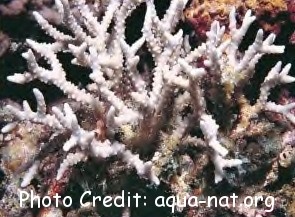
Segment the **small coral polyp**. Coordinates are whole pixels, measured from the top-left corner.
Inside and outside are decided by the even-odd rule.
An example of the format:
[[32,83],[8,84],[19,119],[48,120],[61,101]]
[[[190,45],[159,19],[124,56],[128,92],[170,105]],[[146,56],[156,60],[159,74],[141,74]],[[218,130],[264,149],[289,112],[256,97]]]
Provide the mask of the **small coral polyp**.
[[[28,51],[22,55],[28,62],[28,71],[21,74],[15,74],[8,77],[9,81],[22,84],[37,80],[57,86],[65,96],[79,104],[82,109],[85,105],[96,114],[97,127],[92,129],[84,129],[69,103],[64,103],[63,108],[53,107],[48,110],[42,93],[37,89],[33,89],[37,103],[37,110],[33,111],[25,100],[22,109],[8,104],[7,109],[14,115],[16,121],[26,121],[48,126],[57,135],[70,135],[62,148],[67,155],[56,172],[56,179],[60,180],[68,169],[80,162],[84,162],[91,158],[105,159],[115,155],[129,166],[134,167],[140,177],[148,179],[155,185],[160,185],[161,175],[175,151],[190,142],[207,150],[204,154],[209,156],[215,168],[215,182],[218,183],[226,177],[224,169],[230,167],[240,168],[243,162],[238,153],[235,158],[229,154],[235,148],[221,141],[220,137],[234,139],[241,138],[250,125],[251,119],[267,111],[282,114],[290,123],[295,124],[295,115],[291,112],[295,107],[295,103],[281,105],[268,100],[269,92],[278,85],[294,82],[295,78],[288,75],[291,65],[282,66],[280,61],[272,68],[261,85],[260,92],[256,102],[252,106],[245,98],[243,90],[255,73],[255,66],[264,54],[279,54],[284,52],[284,46],[274,45],[275,35],[271,34],[264,39],[263,30],[259,30],[253,43],[245,52],[238,51],[239,46],[250,26],[255,19],[250,10],[246,14],[240,27],[237,27],[235,8],[230,11],[228,27],[222,26],[216,21],[211,25],[211,29],[206,33],[207,41],[192,49],[186,35],[176,27],[180,20],[187,0],[172,0],[166,14],[160,19],[157,15],[153,0],[110,0],[101,5],[97,2],[95,6],[96,10],[83,0],[75,0],[70,3],[66,0],[56,0],[56,7],[63,20],[63,24],[70,30],[71,34],[63,33],[52,25],[37,12],[32,13],[41,27],[55,42],[49,43],[27,39]],[[91,82],[84,88],[80,88],[67,79],[67,74],[56,54],[64,52],[73,54],[71,63],[90,69],[89,77]],[[128,44],[125,37],[126,19],[141,4],[145,4],[146,8],[141,37],[132,44]],[[230,113],[228,119],[235,119],[230,131],[221,128],[215,120],[216,113],[207,105],[207,101],[229,107],[238,107],[240,114]],[[22,187],[26,187],[39,171],[42,158],[32,163],[21,183]],[[140,71],[139,62],[147,61],[140,55],[141,51],[151,53],[155,67]],[[136,154],[148,149],[154,151],[154,157]],[[46,60],[50,67],[45,68],[39,63],[40,58]],[[3,128],[2,131],[6,133],[13,129],[14,124]],[[202,133],[197,136],[191,133],[195,129]],[[203,61],[202,67],[196,66],[199,59]],[[209,95],[214,92],[218,93],[215,98]]]

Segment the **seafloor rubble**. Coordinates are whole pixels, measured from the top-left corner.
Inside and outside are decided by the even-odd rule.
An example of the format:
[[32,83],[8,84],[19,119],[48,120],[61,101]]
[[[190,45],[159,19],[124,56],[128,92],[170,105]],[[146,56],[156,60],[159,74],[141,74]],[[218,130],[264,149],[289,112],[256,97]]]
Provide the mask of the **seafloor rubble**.
[[[294,29],[294,1],[234,1],[136,0],[74,1],[56,0],[55,5],[50,1],[24,1],[12,0],[0,4],[0,30],[6,34],[0,34],[0,97],[1,157],[0,216],[52,217],[105,216],[159,217],[174,216],[192,217],[215,216],[242,216],[251,217],[274,216],[295,216],[295,113],[294,82],[295,48],[292,40]],[[227,207],[189,207],[173,206],[174,214],[171,206],[156,207],[154,203],[157,197],[200,198],[229,196],[234,193],[238,196],[238,204],[249,196],[262,200],[255,207],[235,206],[230,199]],[[98,202],[94,208],[91,197],[85,197],[88,206],[82,207],[79,200],[84,191],[91,191],[91,195],[116,198],[123,190],[133,196],[137,193],[146,198],[146,205],[142,204],[138,207],[124,203],[122,207],[107,207]],[[32,207],[29,201],[21,206],[19,190],[30,192],[37,196],[53,198],[55,194],[72,197],[73,203],[67,208],[60,199],[57,208],[53,206],[39,208],[36,200]],[[271,213],[263,201],[270,196],[274,198]],[[14,6],[20,10],[11,10]]]
[[[292,0],[222,0],[193,0],[190,5],[190,6],[185,9],[184,14],[187,21],[194,29],[198,38],[202,38],[206,37],[206,31],[208,31],[212,22],[216,19],[224,25],[228,24],[228,16],[232,6],[236,7],[238,12],[238,19],[242,19],[244,15],[248,9],[254,11],[257,18],[257,23],[264,31],[268,32],[272,32],[278,34],[287,26],[291,29],[294,29],[294,1]],[[293,43],[294,36],[290,37],[290,42]]]

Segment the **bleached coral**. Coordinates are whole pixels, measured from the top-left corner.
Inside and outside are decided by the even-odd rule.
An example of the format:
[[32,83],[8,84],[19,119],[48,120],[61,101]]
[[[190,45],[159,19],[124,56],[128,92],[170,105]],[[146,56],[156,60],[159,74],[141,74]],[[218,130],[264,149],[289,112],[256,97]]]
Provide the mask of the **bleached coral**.
[[[238,48],[255,17],[248,10],[240,28],[237,27],[234,8],[230,15],[230,38],[224,38],[225,27],[221,27],[217,21],[213,23],[207,35],[207,41],[196,48],[191,50],[188,40],[181,29],[176,28],[188,0],[172,0],[170,6],[162,19],[158,18],[153,0],[109,0],[106,5],[100,5],[101,13],[95,13],[84,0],[73,0],[79,12],[75,14],[67,0],[56,0],[56,6],[63,19],[63,23],[72,33],[63,33],[53,26],[36,11],[34,17],[45,32],[55,40],[53,43],[40,43],[28,38],[27,43],[29,50],[22,55],[28,61],[28,71],[21,74],[15,74],[8,77],[8,81],[23,84],[36,79],[56,86],[68,97],[93,109],[102,125],[98,129],[88,130],[82,128],[70,105],[65,103],[63,109],[52,107],[52,113],[48,113],[43,95],[39,90],[33,89],[37,102],[37,112],[33,111],[25,100],[22,110],[13,106],[6,107],[21,121],[30,121],[47,125],[61,134],[66,132],[70,132],[70,137],[63,146],[63,150],[68,153],[57,173],[57,180],[62,177],[67,168],[87,159],[89,156],[103,159],[114,155],[120,157],[125,162],[135,168],[139,176],[150,179],[152,183],[160,184],[159,176],[162,168],[166,163],[167,158],[182,142],[185,137],[189,136],[190,130],[196,128],[201,130],[215,168],[215,182],[221,181],[225,176],[224,167],[238,167],[244,162],[239,159],[226,159],[229,150],[219,139],[219,127],[206,103],[208,92],[214,88],[223,93],[225,103],[233,98],[233,104],[243,97],[243,88],[255,72],[255,66],[264,54],[284,52],[284,46],[274,45],[275,35],[271,34],[264,40],[262,30],[258,31],[254,43],[242,54]],[[294,108],[293,104],[281,106],[267,101],[270,90],[278,84],[293,82],[295,78],[288,75],[290,65],[285,66],[282,70],[279,62],[269,73],[261,87],[260,96],[246,120],[266,110],[283,114],[293,123],[295,118],[289,111]],[[91,69],[89,76],[91,82],[85,87],[80,88],[67,79],[66,72],[56,55],[62,52],[71,53],[74,57],[71,63]],[[141,37],[130,46],[125,38],[126,18],[141,4],[146,4],[146,10]],[[146,148],[156,141],[160,131],[164,131],[167,123],[173,127],[169,140],[162,140],[170,144],[160,144],[152,160],[145,162],[129,150],[130,146],[136,149]],[[148,76],[153,80],[146,79],[145,72],[139,71],[138,65],[141,58],[138,51],[144,50],[144,43],[152,55],[156,67],[149,69]],[[36,169],[34,164],[25,177],[22,186],[27,185]],[[126,132],[126,128],[130,132],[120,141],[114,136],[116,132]],[[49,64],[49,68],[42,67],[37,56],[41,56]],[[243,131],[238,123],[235,133]],[[1,130],[8,133],[11,124]],[[191,107],[191,112],[183,112],[186,107]],[[196,66],[201,59],[203,66]]]

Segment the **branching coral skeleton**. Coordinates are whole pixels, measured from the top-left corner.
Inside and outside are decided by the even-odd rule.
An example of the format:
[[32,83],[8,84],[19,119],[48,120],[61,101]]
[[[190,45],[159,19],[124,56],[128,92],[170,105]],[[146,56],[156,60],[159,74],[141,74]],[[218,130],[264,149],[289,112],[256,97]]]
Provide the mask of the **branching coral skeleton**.
[[[29,50],[22,55],[28,62],[28,71],[21,74],[15,74],[8,77],[9,81],[21,84],[27,83],[35,79],[57,86],[69,98],[91,107],[104,120],[107,133],[105,138],[97,138],[94,130],[86,130],[81,127],[70,105],[65,103],[62,110],[54,106],[48,114],[43,94],[37,89],[33,89],[37,102],[37,112],[33,111],[25,100],[22,110],[13,106],[7,106],[17,119],[47,125],[59,133],[70,132],[70,137],[63,146],[63,150],[68,153],[57,172],[57,179],[60,179],[68,168],[90,157],[105,158],[116,155],[129,165],[135,168],[139,176],[149,179],[153,183],[158,185],[161,168],[166,162],[156,163],[167,159],[165,148],[175,149],[194,127],[201,129],[215,169],[215,183],[221,181],[225,176],[224,167],[238,167],[244,162],[239,159],[226,159],[229,151],[219,140],[219,127],[206,104],[206,93],[211,88],[216,88],[224,92],[225,100],[243,98],[243,88],[255,72],[255,65],[264,54],[275,54],[284,52],[284,46],[274,45],[275,35],[271,34],[264,40],[262,29],[258,31],[254,43],[242,54],[238,49],[244,36],[255,19],[248,10],[240,27],[237,27],[234,8],[230,14],[230,38],[224,39],[225,27],[221,27],[217,21],[213,23],[207,35],[207,41],[196,48],[192,50],[182,30],[177,30],[176,26],[180,19],[187,0],[172,0],[170,6],[162,19],[157,16],[153,0],[110,0],[101,8],[103,16],[98,18],[84,0],[74,0],[73,4],[78,8],[78,13],[73,12],[68,0],[56,0],[56,5],[65,25],[69,28],[71,34],[63,33],[53,26],[36,11],[33,15],[43,30],[56,41],[52,43],[42,43],[27,39]],[[290,63],[283,68],[279,61],[271,70],[262,84],[257,102],[252,108],[250,116],[265,111],[270,111],[282,114],[295,125],[295,116],[289,112],[295,107],[294,103],[283,106],[267,101],[271,89],[279,84],[294,82],[295,78],[288,75]],[[89,77],[92,82],[85,88],[80,88],[67,80],[65,71],[56,54],[61,52],[70,52],[74,57],[71,63],[92,69]],[[171,123],[173,128],[172,135],[173,144],[161,144],[151,161],[143,162],[137,154],[133,154],[127,147],[137,147],[139,142],[149,146],[167,123]],[[141,37],[130,46],[125,39],[126,19],[139,4],[146,4],[146,10]],[[154,68],[150,70],[151,85],[137,66],[141,57],[137,53],[143,48],[146,44],[155,64]],[[23,179],[22,186],[27,186],[36,173],[38,163],[34,163]],[[124,134],[124,129],[131,129],[132,133],[122,142],[115,139],[114,134],[121,130]],[[51,68],[44,68],[38,62],[37,55],[45,59]],[[185,104],[192,108],[192,112],[182,115]],[[172,115],[167,118],[165,114],[167,107],[172,105]],[[196,67],[198,59],[203,59],[205,67]],[[9,125],[1,130],[6,133],[13,128]],[[211,85],[204,85],[207,76]],[[240,132],[239,123],[235,130]]]

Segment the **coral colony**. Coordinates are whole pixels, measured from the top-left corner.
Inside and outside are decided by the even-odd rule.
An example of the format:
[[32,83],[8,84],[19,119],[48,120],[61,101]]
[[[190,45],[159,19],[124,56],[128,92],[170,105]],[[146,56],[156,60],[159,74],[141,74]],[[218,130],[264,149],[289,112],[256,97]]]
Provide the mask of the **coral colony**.
[[[237,22],[235,7],[230,10],[228,26],[222,26],[215,20],[206,34],[206,41],[194,48],[181,28],[177,28],[188,0],[172,0],[164,16],[160,18],[157,14],[153,0],[116,0],[98,1],[92,5],[84,0],[55,0],[56,8],[68,31],[61,30],[50,24],[39,12],[33,12],[33,16],[43,30],[53,39],[51,43],[27,39],[28,50],[21,55],[27,62],[27,71],[21,74],[17,73],[7,77],[8,81],[23,84],[36,80],[55,86],[61,90],[68,99],[61,105],[47,106],[42,92],[38,88],[33,89],[37,104],[36,110],[31,108],[28,102],[24,101],[22,107],[10,103],[4,108],[15,118],[1,129],[4,136],[13,133],[21,124],[29,123],[41,126],[49,134],[46,140],[42,142],[20,179],[19,189],[27,189],[43,170],[47,147],[53,145],[52,140],[66,137],[65,141],[54,149],[62,158],[54,172],[55,191],[78,164],[97,161],[102,162],[114,158],[127,169],[134,170],[139,177],[158,188],[164,183],[168,184],[173,194],[183,197],[194,194],[190,188],[197,173],[191,164],[198,164],[207,157],[214,167],[214,184],[230,180],[232,176],[241,176],[245,170],[244,165],[251,161],[238,146],[238,142],[250,137],[270,133],[270,129],[274,124],[269,117],[278,116],[291,124],[295,124],[294,102],[279,104],[270,100],[269,95],[276,86],[293,82],[295,78],[289,75],[291,64],[283,65],[281,61],[274,65],[261,84],[258,97],[254,103],[249,103],[243,91],[255,73],[255,67],[260,59],[266,54],[280,54],[284,52],[284,46],[274,44],[275,34],[264,35],[263,30],[258,31],[253,42],[244,52],[239,47],[250,26],[256,19],[248,9],[241,24]],[[66,70],[59,59],[59,53],[70,53],[73,57],[70,63],[89,70],[89,83],[84,86],[75,85],[68,79]],[[141,35],[133,44],[127,40],[125,34],[127,19],[136,8],[144,4],[146,9]],[[294,154],[290,141],[292,136],[286,136],[281,149],[276,155],[292,158]],[[180,171],[171,182],[165,175],[176,157]],[[92,114],[91,123],[85,124],[85,120],[75,113],[81,110]],[[193,149],[202,150],[197,159],[188,154],[179,153],[180,149],[186,150]],[[237,212],[242,214],[254,212],[240,207]],[[144,57],[143,53],[150,53],[152,61]],[[255,214],[247,216],[264,216],[264,214]],[[264,181],[267,186],[270,177]],[[60,216],[54,213],[49,216]]]

